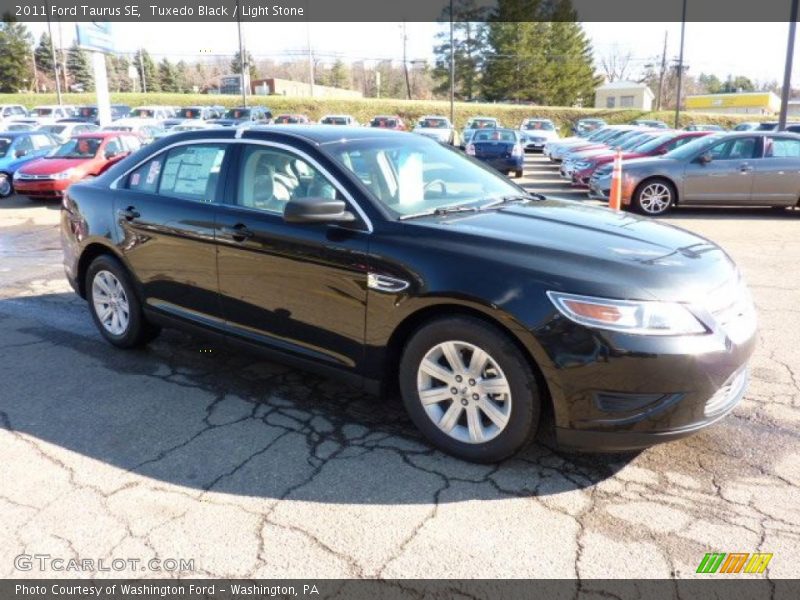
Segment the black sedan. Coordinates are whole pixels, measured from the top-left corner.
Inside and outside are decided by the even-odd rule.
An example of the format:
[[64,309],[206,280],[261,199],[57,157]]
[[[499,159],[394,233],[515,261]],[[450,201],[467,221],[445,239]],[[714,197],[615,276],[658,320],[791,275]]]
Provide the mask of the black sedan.
[[65,198],[61,229],[67,279],[84,299],[102,336],[115,347],[129,348],[148,343],[164,325],[204,331],[298,366],[341,376],[373,392],[399,388],[412,420],[435,446],[468,460],[494,462],[515,453],[534,437],[544,407],[551,407],[560,445],[595,450],[631,449],[692,434],[730,412],[745,392],[748,359],[755,345],[755,317],[751,300],[737,268],[722,248],[689,232],[633,215],[534,196],[471,158],[422,136],[378,129],[291,125],[244,130],[218,129],[174,134],[132,155],[93,180],[71,186]]

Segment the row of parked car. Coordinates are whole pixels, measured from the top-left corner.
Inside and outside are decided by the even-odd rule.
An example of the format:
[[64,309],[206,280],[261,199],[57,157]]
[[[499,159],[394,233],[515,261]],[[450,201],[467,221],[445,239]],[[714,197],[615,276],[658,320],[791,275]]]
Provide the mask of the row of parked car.
[[552,161],[560,164],[560,174],[574,186],[586,188],[590,198],[608,200],[611,190],[613,161],[618,154],[622,157],[622,205],[652,217],[664,214],[676,205],[763,205],[781,208],[798,205],[800,198],[800,135],[761,124],[756,129],[735,131],[673,130],[631,125],[614,125],[597,128],[587,135],[571,137],[548,143],[542,152]]

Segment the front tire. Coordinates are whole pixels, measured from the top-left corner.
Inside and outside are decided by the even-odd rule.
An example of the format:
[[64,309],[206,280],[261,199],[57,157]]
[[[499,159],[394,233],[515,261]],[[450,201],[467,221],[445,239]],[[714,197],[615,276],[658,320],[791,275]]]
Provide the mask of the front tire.
[[518,178],[522,178],[523,176],[523,170],[517,170],[515,173],[515,177]]
[[100,255],[89,265],[86,277],[86,295],[92,317],[102,336],[111,344],[120,348],[132,348],[144,345],[153,339],[159,333],[159,329],[146,321],[142,308],[127,270],[116,258],[108,255]]
[[11,196],[13,193],[13,183],[12,179],[10,175],[6,173],[0,173],[0,198],[5,198]]
[[651,179],[643,182],[634,192],[633,203],[635,210],[641,214],[653,217],[662,215],[669,211],[675,203],[677,196],[676,190],[672,183],[664,179]]
[[406,345],[401,359],[399,373],[400,387],[404,403],[413,422],[433,445],[445,452],[466,460],[484,463],[497,462],[519,451],[533,438],[537,430],[541,407],[540,393],[532,369],[521,352],[507,335],[483,321],[470,317],[453,317],[432,321],[418,329]]

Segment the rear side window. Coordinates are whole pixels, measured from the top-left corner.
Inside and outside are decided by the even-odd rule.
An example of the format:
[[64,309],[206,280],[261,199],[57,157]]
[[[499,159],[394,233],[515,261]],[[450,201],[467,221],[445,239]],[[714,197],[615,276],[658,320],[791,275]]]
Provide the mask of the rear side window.
[[197,144],[178,147],[156,157],[133,171],[128,178],[128,189],[188,200],[209,203],[215,201],[219,180],[220,171],[225,154],[225,144]]
[[767,140],[767,146],[765,156],[768,158],[800,158],[800,140],[796,140],[787,138],[771,138]]

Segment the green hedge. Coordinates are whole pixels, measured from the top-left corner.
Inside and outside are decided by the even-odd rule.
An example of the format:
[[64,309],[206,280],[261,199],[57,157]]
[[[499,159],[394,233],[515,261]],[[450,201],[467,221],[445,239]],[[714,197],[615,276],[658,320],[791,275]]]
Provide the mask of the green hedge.
[[[248,99],[249,103],[266,105],[276,114],[280,112],[304,113],[316,121],[327,113],[351,114],[363,123],[378,114],[396,114],[411,122],[426,114],[449,115],[449,102],[388,99],[340,99],[294,98],[282,96],[253,96]],[[611,123],[626,123],[639,118],[660,119],[671,125],[674,121],[674,111],[646,112],[635,110],[616,110],[585,108],[541,107],[525,105],[471,103],[457,102],[455,106],[456,123],[460,128],[468,118],[481,115],[498,117],[505,126],[518,127],[522,119],[529,117],[551,118],[567,134],[570,123],[579,118],[594,117],[602,118]],[[227,106],[238,106],[241,102],[240,96],[225,95],[155,93],[141,94],[129,93],[111,93],[112,102],[133,106],[149,104],[185,106],[199,104],[219,104]],[[681,127],[694,122],[713,123],[728,127],[753,118],[743,116],[682,112],[680,120]],[[0,94],[0,103],[22,104],[30,108],[36,105],[57,103],[55,94]],[[95,94],[91,93],[63,94],[65,104],[91,104],[95,102]]]

